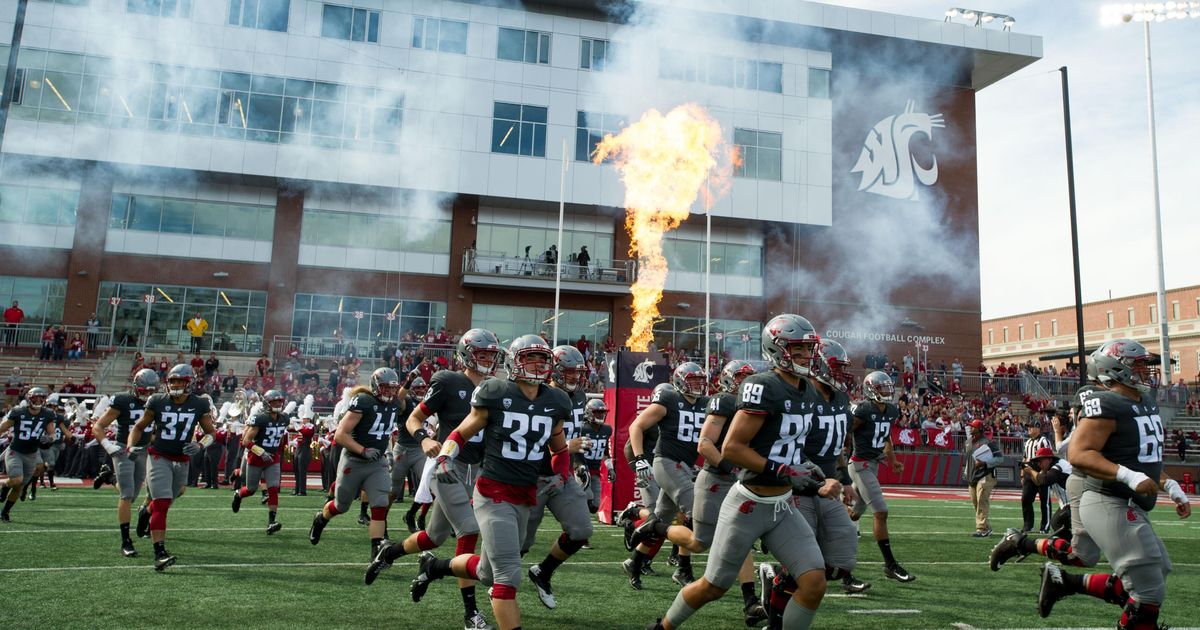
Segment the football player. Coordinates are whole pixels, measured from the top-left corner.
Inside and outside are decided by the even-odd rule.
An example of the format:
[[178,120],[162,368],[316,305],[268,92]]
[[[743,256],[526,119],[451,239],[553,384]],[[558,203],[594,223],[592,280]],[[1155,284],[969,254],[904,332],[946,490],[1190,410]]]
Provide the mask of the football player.
[[46,406],[48,391],[41,387],[31,387],[25,394],[26,404],[12,409],[0,424],[0,436],[12,428],[13,432],[12,440],[5,453],[5,468],[8,478],[0,492],[0,499],[4,504],[0,516],[0,521],[11,522],[10,512],[26,482],[40,475],[44,469],[39,450],[54,441],[54,432],[59,426],[58,416]]
[[[145,403],[149,397],[157,393],[159,388],[159,377],[153,369],[142,369],[135,374],[130,392],[115,395],[108,408],[92,427],[93,436],[114,461],[116,486],[119,495],[118,508],[118,520],[122,541],[121,552],[126,557],[136,557],[138,553],[133,545],[130,530],[132,503],[138,496],[145,481],[147,469],[147,455],[146,450],[150,443],[150,434],[145,434],[132,450],[127,447],[129,434],[133,425],[142,417]],[[108,440],[107,435],[108,427],[116,422],[115,440]]]
[[821,470],[803,459],[803,444],[811,427],[815,400],[804,376],[812,369],[819,339],[808,320],[795,314],[782,314],[770,319],[761,335],[763,356],[772,367],[772,371],[748,376],[741,385],[736,412],[728,429],[721,453],[731,466],[742,468],[741,478],[725,496],[703,577],[680,590],[664,618],[649,627],[658,630],[678,628],[702,606],[723,596],[737,577],[755,541],[762,537],[780,562],[795,579],[798,587],[782,615],[785,628],[807,630],[811,625],[826,588],[824,561],[813,531],[793,503],[793,493],[837,498],[842,486],[836,479],[822,479]]
[[279,499],[279,489],[281,482],[280,461],[282,457],[281,448],[286,439],[290,421],[283,411],[287,399],[281,391],[272,389],[266,392],[263,397],[265,409],[251,418],[244,429],[242,440],[245,456],[241,468],[246,484],[234,492],[231,508],[234,513],[239,512],[242,501],[245,497],[254,495],[257,491],[261,480],[265,480],[267,494],[268,518],[267,534],[271,535],[281,530],[282,524],[276,521]]
[[[540,600],[547,608],[554,609],[557,603],[551,587],[551,580],[555,570],[588,542],[593,530],[587,497],[578,480],[572,475],[562,484],[559,476],[551,467],[549,457],[541,460],[541,474],[538,481],[537,503],[531,511],[521,551],[523,556],[532,547],[547,506],[562,526],[562,532],[542,561],[530,567],[528,574],[531,582],[535,587]],[[570,345],[553,347],[550,386],[566,394],[571,402],[571,413],[562,426],[569,456],[579,459],[585,443],[582,433],[582,419],[587,398],[583,386],[587,373],[585,359],[578,349]]]
[[603,399],[595,398],[587,401],[585,406],[583,434],[587,441],[587,446],[582,452],[584,464],[588,470],[590,481],[588,485],[588,508],[590,513],[595,514],[599,509],[602,484],[599,479],[602,464],[607,472],[609,484],[614,483],[616,477],[612,459],[612,426],[605,423],[609,410]]
[[[699,456],[697,447],[708,401],[706,372],[695,362],[683,362],[673,371],[671,382],[661,384],[654,389],[650,403],[638,416],[629,428],[629,442],[634,456],[632,463],[638,479],[644,483],[651,478],[657,480],[660,490],[655,509],[639,527],[643,532],[652,531],[653,522],[669,523],[682,513],[684,527],[691,529],[694,499],[693,467]],[[630,539],[634,547],[631,557],[623,563],[631,587],[640,591],[642,568],[656,554],[663,541],[662,537],[655,536],[646,542]],[[671,579],[684,587],[694,581],[688,548],[680,548],[678,566]],[[645,430],[657,425],[660,429],[654,449],[654,464],[644,457],[646,451]]]
[[[736,410],[736,392],[745,378],[755,372],[754,367],[747,361],[732,360],[722,368],[718,382],[718,392],[709,399],[706,419],[701,431],[697,448],[705,463],[695,478],[693,494],[693,528],[671,525],[657,519],[649,519],[636,529],[631,539],[631,543],[639,543],[651,536],[664,537],[681,548],[693,553],[702,553],[711,547],[722,502],[736,481],[733,464],[721,456],[719,445],[723,443],[729,424]],[[745,622],[747,626],[755,626],[765,618],[766,613],[756,593],[753,554],[749,554],[738,575],[743,597]]]
[[461,578],[479,580],[491,586],[492,608],[500,630],[520,629],[520,612],[516,597],[521,578],[521,552],[531,509],[538,502],[537,493],[542,460],[551,459],[559,490],[572,478],[570,459],[562,425],[572,417],[573,404],[565,392],[544,384],[551,370],[552,350],[538,335],[523,335],[512,342],[505,357],[509,378],[486,380],[471,395],[472,412],[447,438],[437,458],[437,475],[455,476],[454,460],[465,452],[465,446],[474,435],[485,434],[486,456],[473,494],[482,542],[481,554],[460,554],[451,559],[439,560],[429,552],[421,553],[419,574],[412,582],[412,600],[420,601],[432,581],[452,575]]
[[[840,465],[844,463],[841,456],[847,433],[851,404],[846,390],[853,377],[847,372],[851,362],[842,344],[832,340],[822,340],[815,368],[806,379],[818,398],[813,426],[805,442],[804,455],[819,467],[827,478],[838,478]],[[840,580],[846,593],[860,593],[870,588],[870,584],[857,579],[852,574],[857,558],[857,529],[850,519],[844,504],[838,501],[814,496],[799,499],[799,507],[815,532],[826,563],[826,578]],[[843,501],[852,507],[856,498],[853,483],[844,483],[843,488]]]
[[[52,433],[53,439],[47,444],[43,444],[40,449],[40,453],[43,464],[42,482],[43,488],[48,480],[51,491],[57,491],[55,480],[55,468],[58,460],[63,450],[64,436],[70,435],[70,428],[62,412],[61,402],[56,395],[48,397],[46,407],[57,416]],[[32,495],[36,495],[36,484],[30,488]]]
[[[428,457],[436,457],[448,437],[471,412],[469,396],[476,387],[494,373],[501,350],[495,334],[485,329],[475,328],[463,333],[454,351],[462,371],[440,370],[432,377],[425,398],[410,415],[406,427]],[[363,580],[370,585],[382,571],[403,555],[430,550],[439,546],[453,533],[457,535],[456,555],[474,553],[479,534],[479,527],[471,501],[471,491],[484,451],[484,436],[482,432],[468,440],[461,452],[449,465],[453,474],[438,474],[433,485],[434,502],[430,510],[428,528],[410,536],[401,542],[390,542],[384,545],[368,567]],[[464,608],[464,629],[488,628],[485,618],[478,611],[473,580],[460,580],[459,584]],[[438,418],[437,436],[430,435],[423,425],[426,419],[436,414]]]
[[370,387],[357,386],[351,392],[351,399],[347,409],[338,422],[334,439],[342,448],[333,490],[335,496],[314,516],[309,535],[311,544],[318,545],[323,530],[332,518],[347,511],[361,493],[365,493],[371,510],[368,532],[371,543],[371,559],[375,556],[384,539],[389,502],[390,478],[386,454],[391,431],[400,412],[398,396],[401,384],[395,370],[384,367],[376,369],[370,376]]
[[890,431],[900,412],[893,402],[894,388],[891,378],[883,372],[875,371],[866,375],[863,382],[863,393],[866,399],[853,407],[853,422],[846,442],[854,445],[849,464],[850,477],[854,485],[856,497],[850,510],[850,518],[857,522],[869,506],[873,514],[873,533],[884,559],[884,575],[904,583],[917,579],[896,561],[891,547],[887,523],[888,509],[878,478],[878,471],[885,462],[897,475],[903,472],[903,464],[894,455]]
[[1189,518],[1191,511],[1187,498],[1173,481],[1164,481],[1162,457],[1163,429],[1154,393],[1142,386],[1150,376],[1153,358],[1143,345],[1128,338],[1107,341],[1089,356],[1089,370],[1093,371],[1102,389],[1085,394],[1081,401],[1081,418],[1071,438],[1068,453],[1070,463],[1085,474],[1079,512],[1083,526],[1112,565],[1112,574],[1071,574],[1050,563],[1044,564],[1038,601],[1039,615],[1047,617],[1056,601],[1071,594],[1084,593],[1123,607],[1117,628],[1130,630],[1156,629],[1171,565],[1165,546],[1155,532],[1147,514],[1154,508],[1160,488],[1168,490],[1180,518]]
[[[151,500],[149,510],[149,527],[155,553],[155,571],[162,571],[176,563],[177,558],[167,552],[165,545],[167,514],[172,502],[182,494],[188,477],[190,458],[214,442],[211,404],[207,398],[190,394],[194,373],[188,364],[178,364],[167,373],[167,392],[152,394],[145,404],[142,416],[129,432],[126,447],[131,453],[144,443],[144,435],[148,428],[152,431],[152,444],[148,447],[149,461],[147,476],[147,490]],[[205,435],[198,441],[194,440],[197,423]]]
[[[398,425],[395,431],[395,442],[393,447],[392,488],[391,492],[393,501],[404,502],[404,484],[408,481],[410,494],[415,494],[416,488],[412,481],[419,478],[424,468],[427,458],[421,448],[420,444],[407,429],[407,419],[421,402],[427,391],[427,384],[421,376],[415,376],[407,388],[406,404],[403,419]],[[411,534],[417,532],[415,517],[421,505],[415,501],[403,518]]]

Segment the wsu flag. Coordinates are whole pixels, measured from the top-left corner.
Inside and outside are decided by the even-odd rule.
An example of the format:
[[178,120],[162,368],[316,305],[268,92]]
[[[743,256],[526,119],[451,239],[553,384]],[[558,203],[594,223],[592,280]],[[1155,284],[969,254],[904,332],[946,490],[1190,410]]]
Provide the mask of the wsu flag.
[[919,446],[921,442],[919,433],[917,429],[907,428],[902,428],[893,426],[892,431],[892,441],[894,445],[909,446]]
[[950,449],[954,447],[953,435],[948,429],[930,428],[926,430],[927,444],[933,447],[944,449]]

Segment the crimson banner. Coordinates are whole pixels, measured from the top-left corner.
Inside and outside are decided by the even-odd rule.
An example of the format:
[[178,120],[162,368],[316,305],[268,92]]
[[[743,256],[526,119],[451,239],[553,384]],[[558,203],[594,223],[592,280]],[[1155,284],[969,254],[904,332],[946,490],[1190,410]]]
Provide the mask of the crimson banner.
[[953,434],[947,429],[933,428],[926,429],[927,444],[935,448],[950,449],[954,447]]
[[921,441],[920,432],[916,429],[893,426],[892,431],[892,440],[894,445],[911,446],[915,446],[920,445]]
[[628,438],[628,429],[639,413],[649,405],[653,390],[658,384],[668,381],[669,369],[661,355],[626,351],[620,351],[607,357],[606,387],[603,400],[609,409],[607,423],[613,427],[613,460],[616,471],[616,483],[611,485],[607,480],[607,475],[601,475],[602,491],[598,516],[601,522],[612,525],[614,509],[623,509],[633,497],[633,474],[627,464],[623,451]]

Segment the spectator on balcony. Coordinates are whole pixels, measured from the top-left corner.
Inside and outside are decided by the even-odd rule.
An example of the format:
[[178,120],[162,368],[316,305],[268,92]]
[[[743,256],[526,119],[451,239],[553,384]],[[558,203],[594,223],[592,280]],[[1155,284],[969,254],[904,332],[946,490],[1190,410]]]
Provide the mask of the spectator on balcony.
[[79,393],[84,394],[95,394],[97,390],[96,385],[93,383],[91,374],[84,377],[83,382],[79,386]]
[[587,250],[587,246],[583,245],[576,257],[576,263],[580,266],[579,278],[589,278],[589,268],[591,257]]
[[231,367],[221,382],[221,386],[224,392],[231,396],[238,387],[238,378]]
[[78,360],[82,358],[85,347],[85,342],[81,334],[77,332],[73,336],[69,344],[67,355],[68,360]]
[[611,335],[607,336],[603,345],[603,349],[606,354],[611,353],[616,351],[616,344],[614,340]]
[[449,337],[444,327],[442,327],[435,336],[434,343],[440,346],[447,346],[450,342]]
[[52,345],[54,361],[63,361],[66,355],[67,339],[67,333],[61,324],[53,326],[53,340]]
[[543,275],[553,275],[554,272],[559,261],[559,253],[556,245],[551,245],[542,255],[542,262],[545,262]]
[[591,359],[591,344],[585,335],[581,334],[579,339],[573,344],[586,359]]
[[195,375],[201,378],[204,378],[204,369],[205,361],[197,351],[194,356],[191,358],[189,363]]
[[415,369],[421,377],[426,383],[430,382],[435,369],[431,363],[428,356],[422,356],[419,363]]
[[96,348],[98,337],[100,330],[101,323],[96,313],[92,313],[90,318],[86,321],[87,343],[87,348],[88,352],[94,352]]
[[23,321],[25,315],[22,309],[19,308],[19,302],[14,300],[9,308],[5,310],[3,316],[5,324],[4,339],[4,345],[14,347],[18,344],[18,327]]
[[204,363],[204,370],[207,378],[211,378],[219,374],[219,370],[220,362],[215,352],[214,352],[210,354],[210,356]]
[[190,350],[198,354],[201,349],[201,344],[203,336],[209,327],[208,322],[202,317],[201,313],[197,312],[192,319],[187,321],[187,328],[190,334],[191,340]]

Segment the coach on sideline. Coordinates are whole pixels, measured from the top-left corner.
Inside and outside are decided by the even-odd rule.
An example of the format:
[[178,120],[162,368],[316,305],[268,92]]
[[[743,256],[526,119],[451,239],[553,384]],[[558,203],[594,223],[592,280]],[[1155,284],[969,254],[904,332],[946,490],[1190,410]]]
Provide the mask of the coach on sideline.
[[976,529],[972,536],[981,538],[990,536],[992,532],[989,521],[990,497],[996,483],[995,468],[1001,462],[1002,458],[999,447],[984,435],[983,422],[977,419],[969,423],[969,439],[964,450],[965,467],[964,476],[968,481],[972,503],[975,510]]

